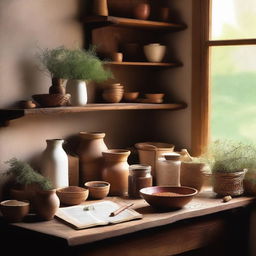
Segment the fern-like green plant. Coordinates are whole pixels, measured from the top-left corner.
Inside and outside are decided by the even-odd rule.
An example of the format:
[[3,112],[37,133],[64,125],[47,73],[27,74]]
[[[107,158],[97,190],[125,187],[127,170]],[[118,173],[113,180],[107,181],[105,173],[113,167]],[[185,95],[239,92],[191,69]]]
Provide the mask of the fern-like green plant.
[[47,70],[51,75],[51,77],[66,79],[74,79],[100,82],[112,77],[113,76],[110,70],[106,70],[104,67],[104,62],[98,58],[96,54],[95,47],[92,47],[87,50],[83,49],[69,49],[63,46],[52,49],[41,49],[41,51],[38,55],[40,61],[44,70]]
[[244,169],[248,169],[248,170],[256,168],[256,146],[253,144],[248,144],[240,142],[237,142],[229,140],[218,140],[211,143],[206,153],[201,156],[200,160],[205,162],[205,163],[209,164],[211,171],[214,173],[218,172],[229,173],[241,171]]
[[5,162],[10,166],[6,173],[4,174],[8,175],[12,175],[15,179],[17,184],[26,185],[32,184],[36,184],[40,186],[42,190],[48,190],[53,188],[53,187],[50,181],[32,168],[28,163],[21,161],[20,161],[15,158],[13,158],[8,161]]

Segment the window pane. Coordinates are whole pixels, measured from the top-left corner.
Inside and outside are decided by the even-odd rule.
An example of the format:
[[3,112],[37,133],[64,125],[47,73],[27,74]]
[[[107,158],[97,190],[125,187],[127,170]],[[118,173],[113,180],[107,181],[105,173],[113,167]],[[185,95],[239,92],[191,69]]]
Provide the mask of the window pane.
[[255,30],[256,22],[256,0],[212,0],[212,31],[210,37],[212,40],[225,39],[237,39],[256,38],[256,28]]
[[211,65],[210,80],[212,97],[211,110],[211,132],[213,140],[221,138],[234,139],[246,141],[252,141],[256,142],[256,60],[256,46],[225,46],[221,47],[211,47]]

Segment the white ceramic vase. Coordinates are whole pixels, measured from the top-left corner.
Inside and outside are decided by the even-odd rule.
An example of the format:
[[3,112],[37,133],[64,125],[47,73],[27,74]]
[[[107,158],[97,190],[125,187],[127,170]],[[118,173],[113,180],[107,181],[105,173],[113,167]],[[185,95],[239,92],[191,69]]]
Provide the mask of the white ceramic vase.
[[49,140],[46,140],[47,144],[47,146],[42,155],[41,164],[41,174],[46,177],[50,180],[54,188],[60,188],[64,187],[69,186],[68,164],[68,157],[62,146],[64,140],[60,139],[53,139]]
[[70,102],[72,106],[83,106],[87,104],[87,93],[86,82],[83,80],[78,80],[72,79],[74,80],[68,80],[66,86],[66,93],[67,93],[71,94],[71,98]]
[[161,62],[163,59],[165,55],[166,51],[166,47],[165,45],[161,45],[158,43],[153,43],[151,44],[145,45],[143,48],[146,59],[150,62]]

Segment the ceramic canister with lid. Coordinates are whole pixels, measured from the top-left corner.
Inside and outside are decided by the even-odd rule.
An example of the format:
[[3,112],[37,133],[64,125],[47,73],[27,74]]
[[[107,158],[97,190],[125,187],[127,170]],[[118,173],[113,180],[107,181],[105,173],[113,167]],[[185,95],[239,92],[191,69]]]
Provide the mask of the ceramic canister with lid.
[[138,198],[140,198],[140,189],[147,187],[151,187],[152,185],[151,166],[147,165],[144,165],[136,164],[134,165],[130,165],[129,169],[128,186],[128,193],[129,197]]
[[180,169],[181,163],[180,158],[180,154],[176,153],[167,153],[169,154],[164,154],[160,157],[158,159],[157,163],[156,182],[158,186],[180,186]]

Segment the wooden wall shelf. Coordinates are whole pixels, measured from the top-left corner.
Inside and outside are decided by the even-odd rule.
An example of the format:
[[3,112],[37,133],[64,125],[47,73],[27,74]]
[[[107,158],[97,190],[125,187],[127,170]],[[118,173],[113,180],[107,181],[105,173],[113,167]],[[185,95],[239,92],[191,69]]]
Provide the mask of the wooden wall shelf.
[[85,18],[84,22],[87,24],[93,25],[95,27],[100,27],[112,25],[120,26],[125,27],[129,27],[145,29],[166,30],[174,31],[178,31],[182,30],[186,28],[186,25],[182,24],[169,23],[165,22],[154,21],[146,20],[141,20],[128,18],[109,16],[90,16]]
[[137,103],[116,103],[112,104],[88,104],[83,107],[59,107],[45,108],[23,109],[0,109],[0,113],[1,125],[11,120],[20,118],[24,116],[45,114],[48,115],[52,114],[71,113],[86,112],[97,111],[130,110],[178,110],[186,108],[188,106],[184,103],[171,103],[159,104]]
[[125,62],[127,61],[122,62],[118,62],[110,61],[111,62],[107,62],[106,65],[123,66],[141,66],[158,67],[177,67],[182,66],[182,63],[174,63],[176,62],[170,63],[165,63],[149,62]]

